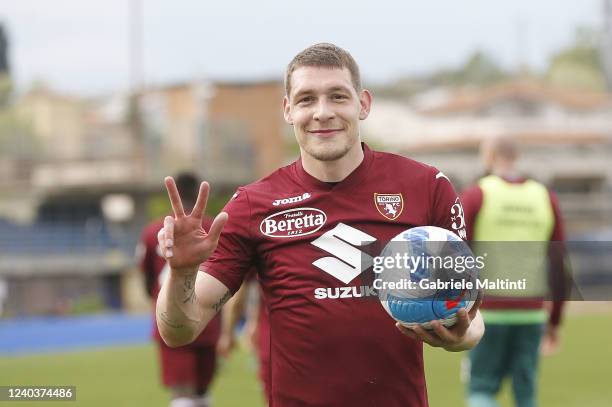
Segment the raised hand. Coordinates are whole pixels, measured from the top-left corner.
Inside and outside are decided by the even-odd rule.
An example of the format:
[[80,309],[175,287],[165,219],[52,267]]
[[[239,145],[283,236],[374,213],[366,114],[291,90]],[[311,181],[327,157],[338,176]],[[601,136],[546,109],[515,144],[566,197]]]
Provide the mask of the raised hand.
[[158,234],[158,242],[162,253],[174,272],[190,274],[197,270],[200,264],[210,257],[216,248],[223,227],[228,218],[227,212],[220,212],[214,220],[208,232],[202,226],[202,219],[206,206],[210,188],[207,182],[201,183],[196,203],[189,215],[185,214],[181,199],[173,177],[166,177],[164,181],[172,206],[174,216],[166,216],[163,227]]

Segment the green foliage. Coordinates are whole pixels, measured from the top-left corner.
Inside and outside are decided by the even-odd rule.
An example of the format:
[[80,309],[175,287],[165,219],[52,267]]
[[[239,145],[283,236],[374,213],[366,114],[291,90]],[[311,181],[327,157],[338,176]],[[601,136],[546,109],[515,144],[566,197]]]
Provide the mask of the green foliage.
[[168,196],[165,194],[158,194],[148,199],[147,206],[147,218],[150,220],[158,219],[163,217],[171,213],[171,205]]
[[444,70],[436,72],[431,76],[431,80],[435,85],[460,86],[470,85],[481,86],[490,85],[505,80],[508,76],[490,55],[482,51],[476,51],[469,56],[463,66],[455,70]]
[[234,193],[232,190],[231,194],[215,194],[210,196],[208,200],[206,212],[209,216],[216,216],[224,207],[230,199]]
[[[167,194],[159,194],[150,198],[147,204],[147,216],[149,220],[158,219],[163,217],[171,213],[171,205]],[[214,194],[209,197],[207,204],[206,214],[213,217],[221,211],[231,197],[231,194],[223,193],[221,194]]]
[[8,104],[10,99],[13,86],[10,76],[4,72],[0,72],[0,109]]
[[290,137],[286,138],[284,153],[285,158],[292,161],[297,159],[300,155],[300,149],[296,139],[295,140],[295,137],[288,138]]
[[597,45],[596,37],[593,31],[583,28],[577,30],[574,41],[572,45],[557,52],[551,59],[547,74],[547,78],[550,83],[556,86],[575,89],[594,90],[604,90],[606,85],[602,61]]
[[72,303],[70,307],[70,314],[80,315],[89,314],[105,311],[107,308],[104,303],[102,298],[98,295],[92,295],[80,298]]
[[30,125],[19,117],[14,108],[10,107],[0,109],[0,156],[10,157],[16,159],[33,159],[37,157],[40,151],[40,143],[34,135]]
[[503,69],[492,56],[482,50],[477,50],[468,57],[463,64],[458,67],[438,69],[432,73],[419,78],[409,77],[402,78],[388,86],[380,86],[372,88],[376,95],[394,98],[407,98],[413,95],[433,87],[441,87],[480,86],[487,86],[507,80],[511,75]]

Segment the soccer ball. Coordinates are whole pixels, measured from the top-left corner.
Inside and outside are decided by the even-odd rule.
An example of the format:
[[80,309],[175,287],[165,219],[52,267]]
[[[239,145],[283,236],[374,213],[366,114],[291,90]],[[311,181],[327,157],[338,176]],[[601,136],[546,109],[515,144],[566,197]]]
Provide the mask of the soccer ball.
[[482,258],[475,258],[466,242],[449,230],[432,226],[423,226],[409,229],[400,233],[389,242],[375,261],[374,268],[378,281],[375,285],[378,290],[379,298],[383,307],[391,317],[407,327],[420,325],[427,329],[431,329],[429,322],[433,320],[440,320],[444,326],[452,326],[456,321],[456,313],[461,308],[471,309],[478,296],[477,282],[478,272],[484,265]]

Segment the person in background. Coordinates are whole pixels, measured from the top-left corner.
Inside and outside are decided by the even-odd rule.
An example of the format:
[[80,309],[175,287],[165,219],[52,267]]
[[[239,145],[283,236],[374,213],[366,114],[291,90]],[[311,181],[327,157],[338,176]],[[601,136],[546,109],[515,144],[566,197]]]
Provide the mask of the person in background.
[[[467,388],[468,406],[473,407],[487,407],[498,406],[495,398],[505,377],[510,375],[516,405],[520,407],[536,407],[536,383],[540,346],[554,352],[559,346],[559,328],[566,284],[563,254],[564,229],[556,197],[543,185],[518,173],[516,165],[518,150],[516,143],[508,136],[497,136],[485,140],[481,146],[481,156],[487,175],[461,193],[468,235],[475,248],[485,247],[489,254],[494,251],[501,255],[487,257],[486,278],[517,279],[527,278],[526,290],[498,291],[486,290],[481,309],[486,328],[483,338],[470,353],[466,369],[470,374]],[[552,306],[546,311],[544,299],[549,292],[553,295]]]
[[[171,391],[171,407],[211,407],[208,391],[216,369],[216,346],[220,333],[220,318],[218,314],[211,322],[191,344],[175,348],[168,347],[162,339],[155,323],[153,329],[153,337],[158,347],[161,372],[161,378],[163,385]],[[163,220],[156,220],[144,228],[137,252],[141,270],[144,274],[147,293],[151,299],[154,306],[161,287],[169,273],[169,267],[158,246],[157,235],[159,231],[163,226]],[[199,186],[199,180],[191,173],[181,173],[176,176],[176,185],[184,200],[185,209],[189,211],[193,208],[197,197]],[[201,219],[203,227],[208,228],[211,224],[211,219],[205,216]]]
[[226,304],[223,309],[221,335],[217,346],[218,352],[222,357],[227,357],[235,346],[236,342],[236,329],[239,322],[244,318],[243,336],[249,348],[256,352],[258,360],[258,374],[266,400],[270,402],[270,337],[269,316],[259,284],[256,280],[256,270],[251,274],[236,293]]

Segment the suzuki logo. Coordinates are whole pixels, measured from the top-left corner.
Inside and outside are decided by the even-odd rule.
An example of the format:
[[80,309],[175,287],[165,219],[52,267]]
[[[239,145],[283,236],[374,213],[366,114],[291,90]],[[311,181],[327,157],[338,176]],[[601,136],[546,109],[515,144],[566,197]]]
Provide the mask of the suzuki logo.
[[333,255],[335,257],[323,257],[313,262],[312,264],[346,284],[347,284],[373,264],[373,257],[353,246],[366,246],[376,241],[376,238],[343,223],[339,223],[337,226],[322,235],[312,242],[313,245]]

